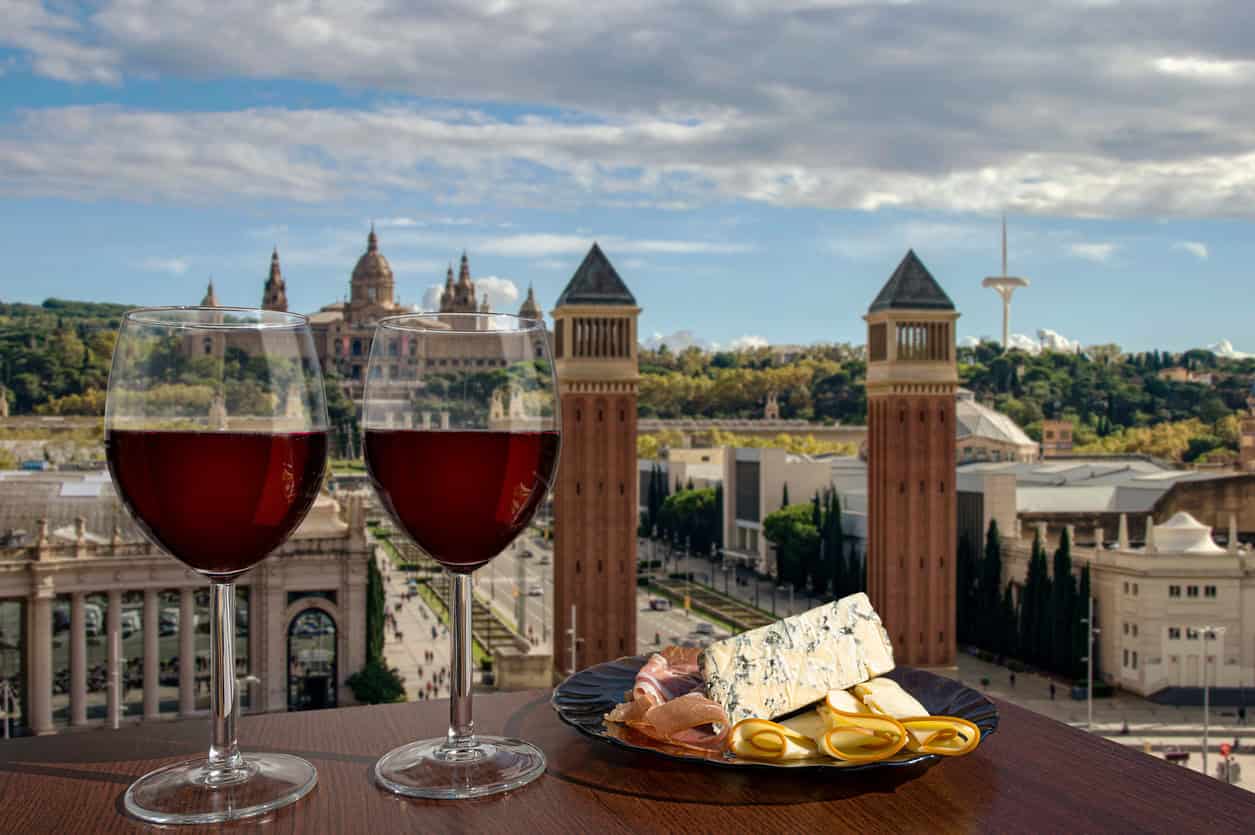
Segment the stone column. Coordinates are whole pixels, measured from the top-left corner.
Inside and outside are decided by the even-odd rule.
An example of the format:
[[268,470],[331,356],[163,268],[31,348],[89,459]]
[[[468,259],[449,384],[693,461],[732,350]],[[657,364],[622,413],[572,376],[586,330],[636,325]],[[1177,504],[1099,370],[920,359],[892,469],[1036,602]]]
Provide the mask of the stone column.
[[179,650],[179,710],[182,715],[189,715],[195,711],[195,620],[194,589],[185,588],[180,591]]
[[53,589],[49,587],[36,589],[31,606],[31,635],[28,647],[29,693],[31,709],[30,723],[32,731],[37,735],[47,735],[55,732],[52,716],[52,615]]
[[72,593],[71,611],[70,642],[70,702],[71,724],[77,726],[85,725],[87,721],[86,703],[87,699],[87,665],[85,609],[85,595],[81,592]]
[[108,593],[107,630],[108,664],[109,686],[107,692],[107,723],[111,724],[115,716],[121,717],[122,713],[123,662],[121,652],[121,607],[122,603],[121,590],[112,588]]
[[1128,518],[1127,514],[1122,513],[1119,518],[1118,541],[1119,550],[1124,551],[1129,550],[1129,537]]
[[157,589],[146,589],[144,593],[143,624],[143,687],[144,691],[143,700],[144,719],[149,720],[158,718],[160,711],[159,677],[160,665],[159,637],[160,631],[159,597]]

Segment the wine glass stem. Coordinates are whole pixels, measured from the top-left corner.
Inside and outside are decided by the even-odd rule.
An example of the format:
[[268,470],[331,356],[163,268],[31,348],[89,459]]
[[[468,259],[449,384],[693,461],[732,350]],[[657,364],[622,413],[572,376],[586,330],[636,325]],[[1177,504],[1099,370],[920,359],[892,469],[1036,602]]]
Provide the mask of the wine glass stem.
[[243,759],[237,746],[236,722],[239,706],[235,668],[235,604],[234,583],[228,582],[211,582],[211,662],[210,677],[212,733],[209,754],[209,783],[233,782],[243,778]]
[[471,574],[462,572],[450,572],[453,580],[452,592],[451,625],[450,725],[446,747],[452,749],[468,749],[474,746],[472,710],[472,648],[471,644],[472,602]]

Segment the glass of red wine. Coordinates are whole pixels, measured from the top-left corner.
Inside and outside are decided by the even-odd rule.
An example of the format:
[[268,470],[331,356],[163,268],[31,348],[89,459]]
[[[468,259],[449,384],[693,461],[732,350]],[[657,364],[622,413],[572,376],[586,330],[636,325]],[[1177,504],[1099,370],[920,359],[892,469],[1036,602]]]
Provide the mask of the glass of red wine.
[[235,657],[235,580],[285,542],[306,515],[321,488],[327,453],[327,418],[320,367],[306,317],[295,314],[237,307],[141,308],[124,315],[114,352],[105,413],[107,459],[115,487],[124,504],[152,543],[210,580],[210,638],[211,740],[208,755],[151,771],[129,787],[124,798],[125,810],[137,818],[157,824],[214,823],[267,813],[298,800],[316,786],[316,769],[302,758],[280,753],[240,753],[235,733],[239,702]]
[[369,476],[388,514],[419,548],[445,567],[451,577],[450,631],[452,640],[450,727],[445,737],[409,743],[386,754],[374,767],[378,784],[393,792],[408,796],[449,799],[478,797],[518,788],[544,773],[545,757],[537,747],[521,740],[475,734],[472,719],[471,573],[498,555],[525,529],[550,490],[556,472],[560,442],[556,380],[544,321],[494,314],[412,314],[381,319],[373,339],[365,393],[364,448]]

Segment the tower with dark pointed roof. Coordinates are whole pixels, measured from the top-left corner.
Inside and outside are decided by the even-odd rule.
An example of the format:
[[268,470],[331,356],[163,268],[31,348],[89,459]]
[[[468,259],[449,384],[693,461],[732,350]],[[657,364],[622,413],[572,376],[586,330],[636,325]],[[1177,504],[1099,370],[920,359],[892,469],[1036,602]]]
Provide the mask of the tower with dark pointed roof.
[[212,277],[208,282],[207,290],[205,295],[202,299],[200,305],[207,307],[217,307],[219,304],[214,288]]
[[281,273],[280,262],[276,247],[272,253],[269,275],[264,286],[262,309],[286,312],[288,308],[285,283]]
[[955,325],[958,315],[951,300],[913,251],[908,252],[870,307],[865,319],[868,324],[868,536],[866,565],[868,593],[891,637],[898,663],[917,666],[953,666],[955,657],[956,447],[955,399],[958,382],[955,345]]
[[476,313],[478,308],[475,287],[471,279],[467,254],[463,252],[461,258],[457,282],[453,287],[453,297],[449,312],[458,313]]
[[560,295],[554,310],[554,351],[561,401],[563,453],[555,491],[554,644],[555,673],[561,674],[570,665],[572,612],[575,608],[576,664],[578,668],[636,653],[636,547],[638,479],[636,465],[638,367],[637,322],[640,311],[633,296],[600,248],[595,243]]

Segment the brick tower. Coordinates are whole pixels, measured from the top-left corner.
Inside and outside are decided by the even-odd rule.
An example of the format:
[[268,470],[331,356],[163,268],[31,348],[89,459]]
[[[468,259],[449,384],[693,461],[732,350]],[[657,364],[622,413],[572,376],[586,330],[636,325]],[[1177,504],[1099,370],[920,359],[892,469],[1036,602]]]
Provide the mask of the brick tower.
[[269,275],[264,287],[262,308],[270,310],[287,312],[288,307],[285,283],[281,273],[280,262],[276,247],[272,253]]
[[909,251],[868,310],[868,439],[869,484],[867,578],[868,592],[891,637],[898,663],[917,666],[951,666],[955,658],[955,559],[957,530],[955,396],[958,383],[954,324],[958,317],[953,303],[913,252]]
[[636,653],[636,533],[638,520],[636,454],[638,365],[636,301],[602,251],[594,244],[558,299],[554,311],[554,351],[561,395],[562,449],[555,495],[554,670],[560,678],[572,667],[570,634],[573,605],[576,613],[576,669]]

